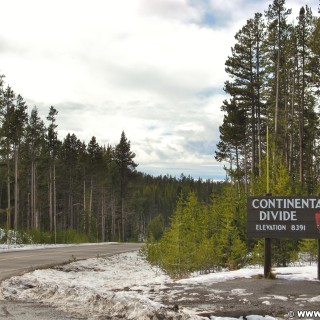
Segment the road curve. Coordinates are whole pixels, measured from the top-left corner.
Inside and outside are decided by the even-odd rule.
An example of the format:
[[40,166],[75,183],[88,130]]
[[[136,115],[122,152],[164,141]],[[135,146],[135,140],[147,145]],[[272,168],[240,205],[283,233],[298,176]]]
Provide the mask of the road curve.
[[0,282],[12,276],[22,274],[37,269],[46,268],[76,260],[91,258],[99,256],[109,256],[120,253],[139,250],[143,244],[133,243],[102,243],[100,244],[87,244],[75,245],[64,247],[43,248],[43,249],[4,251],[0,253]]

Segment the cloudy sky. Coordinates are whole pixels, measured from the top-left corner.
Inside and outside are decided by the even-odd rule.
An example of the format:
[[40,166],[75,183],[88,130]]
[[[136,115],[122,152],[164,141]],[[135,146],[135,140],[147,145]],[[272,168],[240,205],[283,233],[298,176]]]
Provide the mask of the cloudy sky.
[[[0,0],[1,9],[0,30],[0,74],[4,74],[6,83],[23,96],[30,108],[37,106],[43,118],[47,115],[50,105],[54,105],[59,111],[57,119],[60,139],[64,138],[68,132],[75,133],[79,139],[88,142],[92,136],[96,136],[99,143],[114,145],[119,142],[121,133],[124,129],[139,164],[138,170],[152,174],[190,175],[195,178],[223,179],[225,175],[222,164],[216,162],[214,158],[215,146],[219,139],[219,125],[223,122],[220,107],[225,97],[222,88],[227,77],[224,71],[224,63],[234,43],[234,35],[255,12],[263,12],[272,1],[257,0],[42,0]],[[287,7],[293,9],[292,20],[297,15],[300,7],[307,4],[317,13],[319,0],[287,0]]]

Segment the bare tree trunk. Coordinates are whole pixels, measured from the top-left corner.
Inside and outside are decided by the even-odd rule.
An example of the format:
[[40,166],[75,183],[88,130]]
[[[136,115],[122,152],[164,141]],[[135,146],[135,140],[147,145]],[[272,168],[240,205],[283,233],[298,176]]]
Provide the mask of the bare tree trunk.
[[295,73],[294,71],[292,82],[292,88],[291,107],[291,126],[290,130],[289,147],[289,164],[288,169],[289,167],[289,173],[292,174],[293,166],[293,131],[294,133],[293,126],[294,112],[295,94]]
[[105,223],[105,205],[104,192],[102,191],[101,208],[101,241],[104,242],[105,242],[105,226],[106,228]]
[[70,190],[69,197],[69,202],[68,200],[69,206],[69,223],[68,223],[70,228],[73,229],[74,227],[74,215],[73,200],[73,196]]
[[30,191],[30,225],[32,229],[34,226],[34,162],[32,159],[31,168],[31,174]]
[[31,195],[29,191],[27,194],[27,215],[26,228],[29,229],[30,229],[31,225],[31,207],[30,209],[31,203],[30,199]]
[[122,230],[121,228],[122,234],[122,241],[125,241],[125,213],[124,202],[124,198],[122,198],[121,201],[122,205],[121,203],[121,224]]
[[279,94],[280,78],[279,80],[280,74],[280,48],[278,47],[277,61],[276,80],[276,92],[275,111],[275,141],[277,141],[278,129],[279,108]]
[[86,203],[86,181],[84,177],[83,186],[83,231],[86,232],[87,224],[86,226],[86,222],[87,216],[86,218],[87,213],[86,210],[87,212]]
[[302,61],[302,87],[301,94],[300,113],[299,130],[300,140],[299,138],[300,146],[300,160],[299,158],[300,166],[300,170],[299,174],[300,178],[300,181],[303,187],[304,177],[304,163],[303,165],[304,150],[303,146],[304,142],[304,114],[305,94],[305,45],[303,40]]
[[49,213],[50,229],[51,233],[53,231],[53,227],[56,227],[54,226],[53,225],[53,207],[52,190],[52,168],[50,165],[49,172],[49,183],[48,181],[49,187]]
[[[248,178],[247,161],[248,161],[247,156],[247,151],[246,142],[244,145],[244,152],[245,160],[244,158],[245,165],[245,169],[244,167],[245,173],[245,194],[249,193],[248,192]],[[251,184],[254,185],[254,183]],[[253,193],[254,195],[254,190]]]
[[31,177],[32,177],[31,196],[31,211],[32,221],[32,225],[35,229],[39,229],[39,212],[37,206],[37,167],[35,162],[33,160],[32,165],[32,172]]
[[71,229],[75,228],[74,227],[74,212],[73,195],[73,180],[70,172],[69,179],[69,187],[68,204],[69,209],[68,212],[68,224]]
[[261,115],[260,86],[260,51],[259,42],[257,41],[257,90],[257,124],[258,144],[258,162],[259,174],[260,178],[262,174],[262,153],[261,124]]
[[10,170],[9,153],[7,156],[7,228],[9,229],[11,226],[11,187],[10,174]]
[[101,217],[101,241],[104,242],[105,242],[105,217],[103,214]]
[[[278,123],[279,113],[279,99],[280,93],[279,95],[280,87],[280,41],[281,21],[281,13],[279,9],[278,14],[278,33],[277,44],[278,48],[277,57],[276,76],[276,92],[275,111],[275,142],[277,143],[279,127]],[[276,154],[277,150],[275,150]]]
[[88,222],[89,234],[91,234],[92,226],[92,211],[93,195],[93,179],[91,176],[90,186],[90,190],[89,207],[89,220]]
[[14,229],[17,230],[18,226],[19,208],[19,194],[18,175],[18,146],[16,146],[14,152],[14,168],[15,174],[14,195]]
[[39,229],[39,213],[37,203],[37,166],[35,162],[34,164],[34,173],[33,171],[34,177],[34,184],[33,188],[34,190],[33,194],[34,212],[34,226],[38,231]]
[[56,225],[57,217],[57,212],[56,195],[56,173],[55,162],[53,159],[53,214],[55,223]]
[[116,203],[115,196],[116,195],[112,194],[111,199],[111,232],[111,239],[114,240],[116,235]]

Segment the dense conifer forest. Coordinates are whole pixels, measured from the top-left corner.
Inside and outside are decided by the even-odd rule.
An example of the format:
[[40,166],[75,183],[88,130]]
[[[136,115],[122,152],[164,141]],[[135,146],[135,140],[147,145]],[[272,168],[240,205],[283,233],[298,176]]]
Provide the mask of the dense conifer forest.
[[[246,196],[264,195],[268,192],[274,195],[317,195],[320,190],[319,100],[320,76],[320,20],[308,5],[301,7],[297,17],[292,15],[292,10],[286,7],[285,0],[275,0],[261,13],[257,13],[235,34],[235,43],[225,63],[225,68],[228,78],[224,85],[224,90],[228,96],[221,106],[224,116],[223,122],[220,127],[220,138],[215,155],[216,160],[223,162],[229,178],[220,195],[213,194],[209,205],[205,204],[192,193],[185,199],[180,199],[171,221],[171,225],[159,242],[151,238],[143,251],[148,259],[176,277],[180,277],[195,271],[207,272],[221,267],[238,268],[248,263],[261,263],[263,259],[263,243],[254,239],[248,239],[246,233]],[[307,252],[311,261],[316,253],[316,240],[297,240],[273,239],[273,263],[284,266],[298,257],[300,252]]]
[[0,80],[0,135],[1,139],[0,170],[0,226],[4,229],[24,230],[32,233],[34,240],[44,242],[97,241],[140,241],[144,240],[150,228],[156,229],[155,233],[160,235],[162,231],[168,224],[179,194],[188,194],[191,190],[195,191],[202,201],[208,202],[213,189],[220,189],[220,183],[192,179],[183,175],[177,178],[168,175],[155,177],[139,172],[134,153],[131,149],[131,144],[123,131],[116,146],[100,145],[96,138],[92,137],[88,143],[81,141],[72,132],[60,140],[57,133],[58,125],[56,118],[58,111],[53,105],[49,107],[46,119],[41,118],[36,107],[29,109],[22,96],[15,93],[2,76]]

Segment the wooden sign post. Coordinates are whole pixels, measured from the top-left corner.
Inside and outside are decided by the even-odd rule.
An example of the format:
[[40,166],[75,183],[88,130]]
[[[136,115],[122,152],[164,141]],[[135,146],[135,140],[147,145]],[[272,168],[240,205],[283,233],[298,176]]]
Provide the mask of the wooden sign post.
[[272,253],[271,248],[271,238],[265,238],[264,247],[264,278],[270,278],[271,273],[272,269],[272,262],[271,257]]

